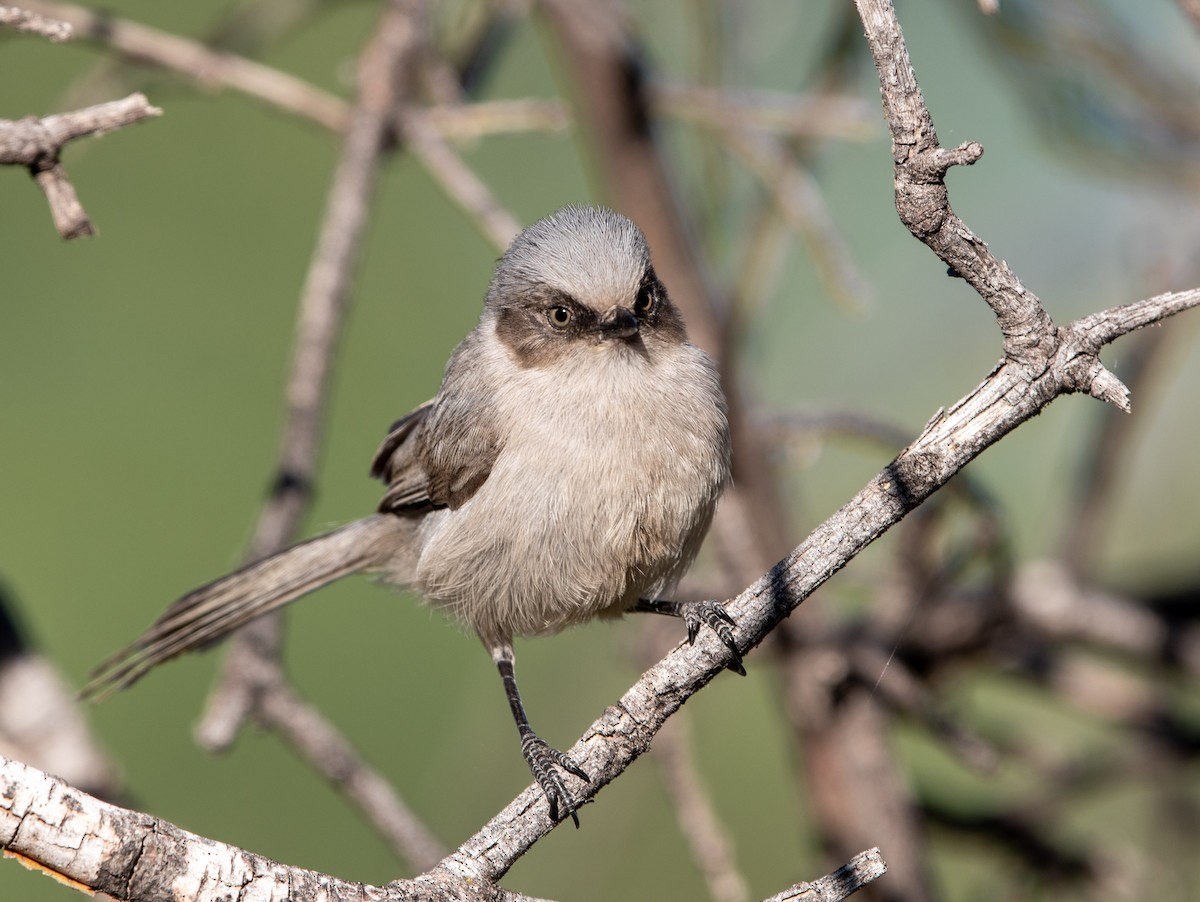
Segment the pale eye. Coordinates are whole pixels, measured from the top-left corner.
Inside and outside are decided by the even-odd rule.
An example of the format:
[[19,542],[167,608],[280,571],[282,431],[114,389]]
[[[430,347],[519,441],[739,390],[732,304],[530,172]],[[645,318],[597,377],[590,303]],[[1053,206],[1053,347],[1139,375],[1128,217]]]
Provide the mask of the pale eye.
[[552,325],[557,328],[564,328],[570,324],[574,317],[574,313],[569,307],[562,305],[556,305],[548,308],[546,312],[549,320]]
[[647,316],[653,312],[656,304],[656,299],[652,289],[648,286],[643,286],[639,291],[638,295],[634,302],[633,311],[636,316],[640,318]]

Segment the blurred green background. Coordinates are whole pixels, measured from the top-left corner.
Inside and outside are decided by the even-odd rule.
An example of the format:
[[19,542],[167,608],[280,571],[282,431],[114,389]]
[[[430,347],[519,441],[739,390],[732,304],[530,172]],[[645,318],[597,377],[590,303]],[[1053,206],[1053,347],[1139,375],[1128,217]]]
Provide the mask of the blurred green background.
[[[41,194],[22,170],[0,170],[0,419],[0,574],[37,644],[77,686],[102,658],[137,635],[173,598],[238,563],[272,473],[296,304],[338,148],[335,136],[230,92],[206,93],[167,74],[138,72],[131,83],[166,111],[160,119],[71,145],[63,160],[100,235],[67,244],[56,238]],[[954,208],[1061,321],[1197,281],[1195,184],[1164,178],[1152,159],[1126,159],[1063,138],[1023,92],[1031,64],[1005,64],[1003,35],[966,0],[900,4],[914,63],[944,145],[979,139],[986,157],[949,177]],[[881,122],[870,141],[832,144],[813,161],[817,177],[875,298],[854,312],[829,300],[804,247],[795,240],[745,339],[749,382],[770,410],[802,403],[871,412],[916,430],[980,381],[1000,355],[999,334],[985,305],[904,231],[892,208],[890,147]],[[288,671],[448,845],[458,844],[529,782],[498,679],[480,645],[416,603],[357,579],[328,588],[291,611],[287,647]],[[403,153],[386,165],[339,363],[311,533],[371,511],[380,490],[365,472],[388,423],[435,392],[446,356],[475,321],[497,252]],[[395,859],[358,816],[273,737],[248,730],[228,756],[212,758],[190,738],[221,652],[180,659],[88,714],[140,807],[182,827],[289,863],[377,884],[402,876]],[[750,655],[748,680],[723,677],[688,705],[700,759],[756,899],[823,870],[794,777],[775,675]],[[1175,319],[1150,395],[1132,399],[1140,430],[1097,561],[1099,575],[1121,585],[1169,584],[1200,567],[1197,465],[1200,316]],[[703,893],[650,762],[642,761],[583,812],[584,831],[555,830],[504,881],[521,892],[573,899],[700,897]],[[1099,411],[1098,401],[1069,396],[971,465],[1007,512],[1023,559],[1049,553],[1062,533],[1066,490]],[[536,726],[551,743],[565,747],[638,676],[632,653],[640,623],[624,621],[518,646],[522,686]],[[572,135],[491,137],[463,153],[522,224],[570,201],[597,199]],[[732,84],[790,90],[802,84],[836,4],[760,2],[725,11]],[[0,117],[67,110],[109,54],[101,47],[0,36]],[[331,3],[260,58],[346,97],[354,59],[377,16],[376,3]],[[556,96],[562,83],[555,54],[536,19],[519,24],[486,86],[487,97]],[[806,514],[795,522],[796,541],[890,459],[887,450],[828,451],[801,474]],[[650,1],[630,4],[658,68],[688,78],[696,5]],[[203,36],[228,4],[114,1],[111,12],[187,36]],[[1197,69],[1200,41],[1169,2],[1150,4],[1128,34]],[[965,853],[938,866],[948,898],[993,898],[989,865]],[[73,893],[10,862],[0,866],[0,899],[63,900]],[[711,245],[719,270],[731,273],[738,195],[754,189],[738,182]],[[916,739],[898,744],[917,776],[946,772]],[[1097,819],[1136,817],[1139,801],[1097,797]],[[704,206],[696,167],[682,167],[683,195]],[[1028,717],[1040,702],[1001,693],[995,703]],[[683,159],[699,137],[682,126],[668,136]],[[864,58],[860,94],[874,103],[878,92]],[[1104,358],[1121,374],[1120,342]],[[868,582],[853,566],[839,581]]]

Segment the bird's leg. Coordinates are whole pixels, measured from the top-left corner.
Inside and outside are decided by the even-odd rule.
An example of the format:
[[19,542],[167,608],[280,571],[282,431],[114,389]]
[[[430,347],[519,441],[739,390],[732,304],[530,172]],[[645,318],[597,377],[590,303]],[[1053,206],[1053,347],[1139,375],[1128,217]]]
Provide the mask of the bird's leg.
[[709,625],[732,655],[726,668],[744,676],[746,672],[743,665],[741,653],[732,634],[732,628],[736,623],[722,603],[714,600],[686,601],[652,600],[640,599],[631,610],[635,612],[652,613],[682,618],[685,624],[689,644],[693,644],[702,625]]
[[510,640],[490,647],[490,651],[502,678],[506,693],[521,740],[521,750],[534,778],[543,790],[548,802],[551,821],[558,822],[560,802],[564,810],[564,816],[569,815],[578,829],[579,825],[577,810],[584,803],[575,800],[567,790],[561,776],[555,768],[559,767],[587,782],[591,779],[569,756],[551,747],[534,733],[523,706],[515,679],[513,650]]

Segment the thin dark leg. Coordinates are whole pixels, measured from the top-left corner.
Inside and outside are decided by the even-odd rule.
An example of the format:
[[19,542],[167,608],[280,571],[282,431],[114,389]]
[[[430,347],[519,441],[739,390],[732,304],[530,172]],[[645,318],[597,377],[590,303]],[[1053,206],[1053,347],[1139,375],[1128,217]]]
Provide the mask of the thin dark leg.
[[716,600],[684,601],[652,600],[640,599],[631,610],[635,612],[652,613],[684,619],[689,644],[693,645],[702,625],[708,625],[730,652],[731,659],[726,666],[730,670],[744,676],[746,672],[743,665],[741,653],[732,634],[732,629],[736,624],[723,605]]
[[569,756],[551,747],[537,736],[531,726],[522,702],[515,678],[513,650],[510,643],[491,647],[491,653],[503,680],[505,691],[521,740],[521,750],[534,778],[544,791],[548,802],[551,821],[559,821],[559,807],[560,801],[566,814],[570,816],[577,829],[579,825],[577,810],[583,804],[572,797],[555,767],[559,767],[585,781],[590,781],[590,777]]

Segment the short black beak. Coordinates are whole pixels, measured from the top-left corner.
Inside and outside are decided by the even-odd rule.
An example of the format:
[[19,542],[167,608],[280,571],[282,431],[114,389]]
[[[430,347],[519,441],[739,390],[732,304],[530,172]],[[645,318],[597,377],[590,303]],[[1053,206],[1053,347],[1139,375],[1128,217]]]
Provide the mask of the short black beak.
[[628,339],[638,334],[639,328],[638,320],[630,310],[624,307],[617,306],[610,311],[607,317],[599,322],[598,327],[601,337],[605,339]]

